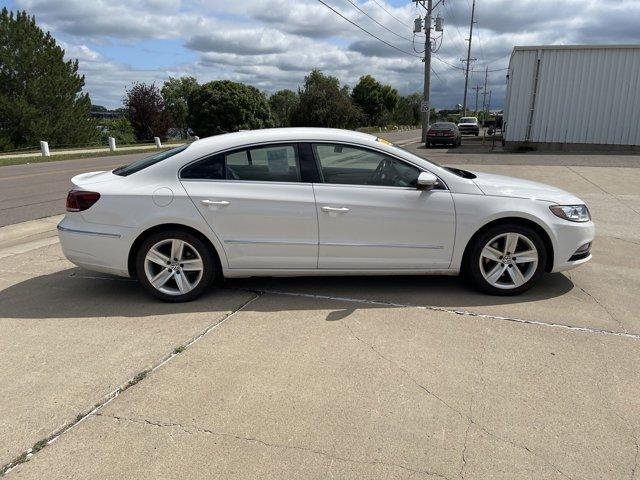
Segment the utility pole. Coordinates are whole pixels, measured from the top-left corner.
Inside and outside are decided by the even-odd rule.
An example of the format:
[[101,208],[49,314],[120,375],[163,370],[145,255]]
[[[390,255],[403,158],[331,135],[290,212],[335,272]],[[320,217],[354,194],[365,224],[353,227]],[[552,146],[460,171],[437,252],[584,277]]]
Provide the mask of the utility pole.
[[[486,108],[487,85],[488,77],[488,64],[485,69],[485,75],[483,93],[483,98],[482,111],[485,112]],[[485,118],[486,120],[486,116],[485,114]]]
[[[426,14],[424,20],[425,42],[423,59],[424,65],[423,100],[421,106],[421,135],[422,143],[426,143],[426,137],[430,121],[430,81],[431,59],[431,27],[432,19],[431,15],[433,8],[432,0],[413,0],[414,3],[422,5],[426,10]],[[414,34],[422,31],[423,26],[419,18],[415,22]]]
[[471,16],[469,37],[468,42],[468,49],[466,61],[465,78],[464,94],[463,103],[463,110],[462,114],[465,115],[466,114],[467,100],[468,82],[470,65],[472,60],[471,55],[471,50],[473,30],[475,10],[475,0],[473,0],[472,7]]
[[477,117],[478,109],[478,100],[479,92],[482,88],[482,86],[480,85],[477,85],[471,89],[475,90],[475,110],[474,110]]
[[[424,75],[423,98],[421,109],[422,131],[421,135],[423,144],[426,142],[426,135],[429,127],[431,106],[430,99],[430,87],[431,67],[432,45],[431,39],[432,23],[432,15],[434,8],[445,0],[437,0],[434,6],[434,0],[411,0],[417,5],[421,5],[426,11],[424,19],[425,44],[424,47]],[[414,25],[414,33],[422,32],[423,26],[420,18],[417,18]],[[436,24],[436,31],[442,31],[442,26],[441,19],[438,17]]]

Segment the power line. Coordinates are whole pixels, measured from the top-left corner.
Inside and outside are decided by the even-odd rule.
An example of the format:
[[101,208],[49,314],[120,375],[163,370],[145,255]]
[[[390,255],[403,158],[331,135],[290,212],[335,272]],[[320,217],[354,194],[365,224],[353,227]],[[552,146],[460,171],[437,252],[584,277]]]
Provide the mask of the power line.
[[[434,54],[435,59],[448,66],[452,68],[457,70],[466,71],[466,67],[461,67],[457,65],[451,63]],[[508,70],[508,66],[504,68],[494,69],[489,69],[488,72],[490,73]],[[478,73],[478,72],[482,73],[486,70],[480,70],[470,69],[469,71],[474,73]]]
[[390,29],[370,15],[365,11],[361,8],[355,2],[351,0],[346,0],[362,13],[377,24],[394,35],[402,39],[412,42],[412,39],[403,36]]
[[388,10],[380,3],[376,0],[373,0],[378,6],[394,19],[401,24],[407,27],[412,28],[414,28],[410,25],[405,23],[401,20],[399,19]]
[[316,0],[339,16],[369,35],[374,38],[388,46],[397,50],[404,54],[419,58],[422,58],[422,56],[406,51],[378,37],[361,26],[348,18],[326,3],[322,0]]

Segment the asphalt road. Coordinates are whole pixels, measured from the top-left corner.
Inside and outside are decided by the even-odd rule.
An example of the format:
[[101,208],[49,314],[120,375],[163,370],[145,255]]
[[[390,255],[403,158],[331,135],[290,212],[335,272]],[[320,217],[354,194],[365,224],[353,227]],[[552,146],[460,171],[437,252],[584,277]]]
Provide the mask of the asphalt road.
[[[64,213],[66,195],[71,186],[70,179],[77,174],[91,171],[111,169],[150,154],[146,153],[61,161],[0,167],[0,227],[26,221]],[[418,142],[420,134],[419,129],[399,132],[384,132],[376,134],[400,145],[416,154],[441,164],[456,165],[542,165],[633,167],[640,167],[640,155],[595,153],[537,152],[517,154],[491,151],[489,143],[481,146],[479,137],[464,137],[462,147],[455,149],[443,148],[427,149]]]
[[[92,171],[111,169],[149,155],[149,152],[143,153],[72,160],[57,161],[0,167],[0,227],[26,221],[64,213],[66,195],[71,186],[70,179],[77,174]],[[392,141],[401,143],[414,141],[419,135],[418,129],[399,132],[387,132],[378,134]]]
[[53,215],[62,214],[65,210],[65,201],[66,195],[71,186],[70,180],[73,176],[85,172],[111,169],[147,155],[148,153],[139,154],[48,162],[0,167],[0,226],[8,225]]

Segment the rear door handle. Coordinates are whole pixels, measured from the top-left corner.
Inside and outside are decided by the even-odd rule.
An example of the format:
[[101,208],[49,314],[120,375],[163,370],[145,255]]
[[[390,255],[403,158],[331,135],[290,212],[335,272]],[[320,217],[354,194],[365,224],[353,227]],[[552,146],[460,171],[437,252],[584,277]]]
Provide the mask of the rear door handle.
[[321,207],[322,212],[333,213],[346,213],[350,211],[350,209],[345,207],[338,207],[325,206]]
[[222,207],[227,206],[231,203],[225,200],[217,201],[215,201],[206,199],[201,201],[202,204],[206,206],[217,206]]

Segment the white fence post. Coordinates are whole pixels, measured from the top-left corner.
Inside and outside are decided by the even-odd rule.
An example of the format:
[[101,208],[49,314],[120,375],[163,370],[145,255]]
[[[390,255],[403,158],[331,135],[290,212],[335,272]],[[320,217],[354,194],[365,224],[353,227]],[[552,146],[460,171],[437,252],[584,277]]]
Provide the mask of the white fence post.
[[116,141],[114,137],[108,137],[108,143],[110,151],[112,151],[112,152],[116,150]]
[[44,157],[48,157],[50,156],[49,145],[48,147],[48,142],[44,141],[41,141],[40,143],[41,155]]
[[157,148],[161,148],[162,146],[161,141],[159,137],[154,137],[155,144]]

